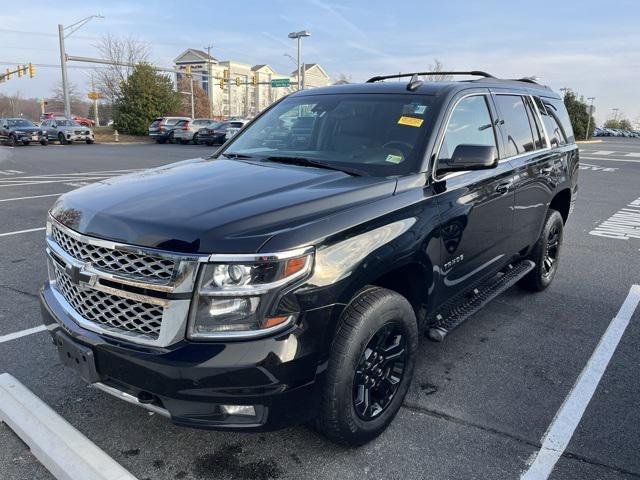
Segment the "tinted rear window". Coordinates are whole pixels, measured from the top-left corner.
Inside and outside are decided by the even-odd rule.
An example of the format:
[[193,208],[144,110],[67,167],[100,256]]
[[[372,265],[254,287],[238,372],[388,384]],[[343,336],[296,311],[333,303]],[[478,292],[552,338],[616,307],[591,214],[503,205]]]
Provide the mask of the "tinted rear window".
[[568,113],[564,104],[561,99],[543,97],[542,99],[547,109],[547,112],[553,116],[559,124],[566,140],[569,143],[575,143],[575,138]]
[[503,130],[506,136],[505,157],[521,154],[534,150],[534,139],[526,108],[522,96],[516,95],[496,95],[495,98],[499,111]]

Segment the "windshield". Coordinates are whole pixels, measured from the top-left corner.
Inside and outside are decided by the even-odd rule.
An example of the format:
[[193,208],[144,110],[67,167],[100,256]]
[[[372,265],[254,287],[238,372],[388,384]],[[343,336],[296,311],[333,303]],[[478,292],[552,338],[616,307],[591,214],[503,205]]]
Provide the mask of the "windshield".
[[24,119],[9,119],[8,122],[9,127],[33,127],[35,126],[31,121]]
[[337,167],[354,168],[373,176],[391,176],[417,172],[420,168],[426,131],[431,121],[432,96],[401,94],[320,94],[285,99],[264,114],[238,135],[222,154],[261,159],[289,157],[302,158],[325,163]]

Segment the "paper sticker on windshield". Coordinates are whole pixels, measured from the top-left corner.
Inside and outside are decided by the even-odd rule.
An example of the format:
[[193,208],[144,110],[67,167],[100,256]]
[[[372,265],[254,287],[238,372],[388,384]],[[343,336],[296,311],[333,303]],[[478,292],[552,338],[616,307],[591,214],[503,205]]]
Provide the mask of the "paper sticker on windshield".
[[399,120],[398,119],[398,124],[416,127],[420,127],[423,123],[424,119],[417,118],[405,116],[401,116]]
[[385,161],[388,162],[392,163],[397,164],[401,163],[403,161],[403,157],[399,155],[388,154]]

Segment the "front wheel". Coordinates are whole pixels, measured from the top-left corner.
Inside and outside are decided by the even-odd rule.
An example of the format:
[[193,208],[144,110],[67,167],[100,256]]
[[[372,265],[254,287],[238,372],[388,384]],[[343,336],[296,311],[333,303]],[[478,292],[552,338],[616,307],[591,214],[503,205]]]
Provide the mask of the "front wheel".
[[60,133],[58,136],[59,143],[62,145],[66,145],[67,143],[67,141],[63,133]]
[[86,144],[93,144],[94,142],[94,140],[92,139],[86,139]]
[[390,290],[371,286],[355,297],[342,315],[333,340],[328,367],[323,381],[320,413],[317,420],[318,431],[337,443],[353,446],[363,445],[381,434],[391,422],[400,408],[411,382],[418,344],[418,331],[416,318],[412,306],[403,296]]
[[200,143],[198,133],[195,133],[192,139],[192,141],[194,145],[198,145]]
[[11,134],[9,137],[9,146],[15,147],[17,144],[17,140],[15,136],[16,135]]
[[41,141],[40,139],[40,143],[43,147],[44,146],[48,145],[48,140],[46,139],[42,139]]
[[557,271],[563,237],[563,231],[564,223],[561,215],[558,211],[550,209],[547,213],[544,225],[540,236],[533,248],[529,257],[536,265],[532,271],[520,281],[520,285],[531,291],[542,291],[550,285]]

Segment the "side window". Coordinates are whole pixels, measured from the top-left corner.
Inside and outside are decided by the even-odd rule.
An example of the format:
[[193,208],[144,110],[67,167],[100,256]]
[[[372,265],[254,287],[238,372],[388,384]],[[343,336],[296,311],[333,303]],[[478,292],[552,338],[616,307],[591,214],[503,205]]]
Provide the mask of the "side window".
[[552,146],[557,146],[567,144],[567,136],[563,128],[562,124],[555,106],[547,102],[544,102],[545,109],[547,113],[545,122],[545,126],[549,135]]
[[537,108],[532,102],[530,97],[523,97],[525,102],[530,124],[532,127],[535,143],[535,149],[541,149],[546,147],[546,139],[542,125],[539,117],[537,114]]
[[542,98],[547,110],[554,118],[559,125],[567,143],[572,143],[575,141],[575,137],[572,128],[571,122],[567,111],[563,101],[561,99],[553,98]]
[[535,149],[535,145],[531,126],[522,96],[518,95],[496,95],[495,98],[500,111],[503,128],[506,134],[505,156],[508,157],[532,151]]
[[486,95],[475,95],[463,99],[457,104],[450,117],[445,134],[438,156],[438,161],[446,161],[451,158],[457,146],[467,144],[492,146],[497,148],[495,134],[491,117],[487,104]]

